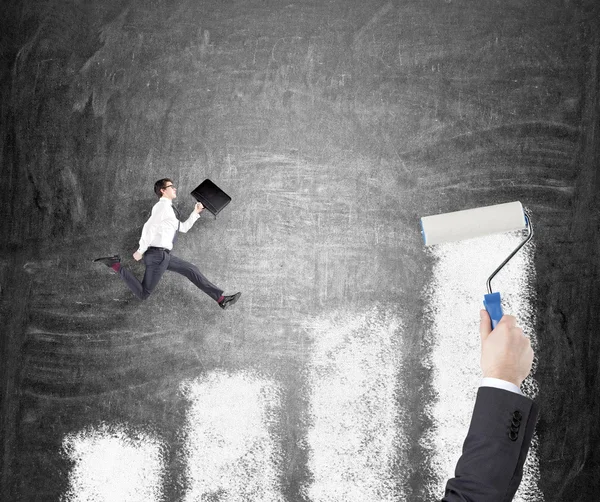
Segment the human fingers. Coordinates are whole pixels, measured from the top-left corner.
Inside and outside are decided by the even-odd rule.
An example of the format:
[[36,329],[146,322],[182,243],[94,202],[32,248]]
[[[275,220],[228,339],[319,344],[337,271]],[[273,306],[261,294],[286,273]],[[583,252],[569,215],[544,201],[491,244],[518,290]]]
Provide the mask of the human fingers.
[[499,322],[498,325],[502,324],[504,329],[506,329],[510,330],[516,327],[517,327],[517,321],[515,317],[511,315],[503,315],[503,316]]
[[518,326],[515,326],[511,328],[511,332],[515,335],[519,337],[524,337],[524,334],[523,329]]
[[485,340],[492,330],[490,317],[486,310],[482,309],[480,312],[480,333],[482,340]]
[[526,379],[530,373],[532,368],[534,358],[534,354],[533,349],[531,346],[529,338],[523,336],[523,347],[521,353],[520,365],[521,373],[521,381]]

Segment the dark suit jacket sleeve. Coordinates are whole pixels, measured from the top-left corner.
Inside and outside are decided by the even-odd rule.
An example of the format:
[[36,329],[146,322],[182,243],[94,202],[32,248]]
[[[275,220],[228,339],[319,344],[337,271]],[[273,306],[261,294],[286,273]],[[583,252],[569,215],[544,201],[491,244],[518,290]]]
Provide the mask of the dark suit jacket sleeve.
[[464,443],[462,455],[457,464],[454,477],[448,481],[443,502],[508,502],[512,500],[522,478],[522,471],[536,423],[538,408],[534,401],[522,395],[501,389],[490,387],[480,387],[478,393],[468,434]]

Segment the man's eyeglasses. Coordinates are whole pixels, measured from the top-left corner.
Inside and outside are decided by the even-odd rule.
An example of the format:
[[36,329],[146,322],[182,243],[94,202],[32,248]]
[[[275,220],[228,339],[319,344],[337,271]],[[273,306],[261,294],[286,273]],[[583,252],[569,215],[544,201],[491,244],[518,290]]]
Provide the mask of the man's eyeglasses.
[[168,185],[164,187],[164,189],[171,188],[177,189],[176,188],[174,185]]

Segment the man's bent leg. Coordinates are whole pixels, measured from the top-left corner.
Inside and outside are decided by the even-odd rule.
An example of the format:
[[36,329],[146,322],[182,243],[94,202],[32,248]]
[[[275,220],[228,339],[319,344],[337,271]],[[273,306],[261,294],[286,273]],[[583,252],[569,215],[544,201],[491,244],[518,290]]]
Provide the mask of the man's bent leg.
[[175,256],[171,255],[167,269],[180,274],[186,277],[200,289],[216,301],[219,301],[223,294],[223,290],[211,283],[199,270],[196,265],[190,263]]
[[144,263],[146,267],[144,277],[141,283],[129,270],[121,266],[118,272],[129,288],[135,295],[139,299],[144,300],[148,298],[164,273],[168,266],[169,262],[169,256],[167,252],[160,250],[147,250],[143,257]]
[[143,289],[141,284],[139,280],[127,269],[121,265],[119,269],[118,268],[118,273],[124,281],[128,287],[134,294],[138,299],[143,299]]

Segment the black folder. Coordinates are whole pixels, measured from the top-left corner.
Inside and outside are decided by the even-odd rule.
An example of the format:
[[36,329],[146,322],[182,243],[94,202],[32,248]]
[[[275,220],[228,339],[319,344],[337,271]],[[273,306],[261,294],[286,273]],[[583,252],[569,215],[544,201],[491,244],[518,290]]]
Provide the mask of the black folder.
[[190,193],[197,201],[202,203],[204,207],[214,215],[216,215],[231,202],[231,197],[229,196],[221,189],[209,179],[206,179]]

